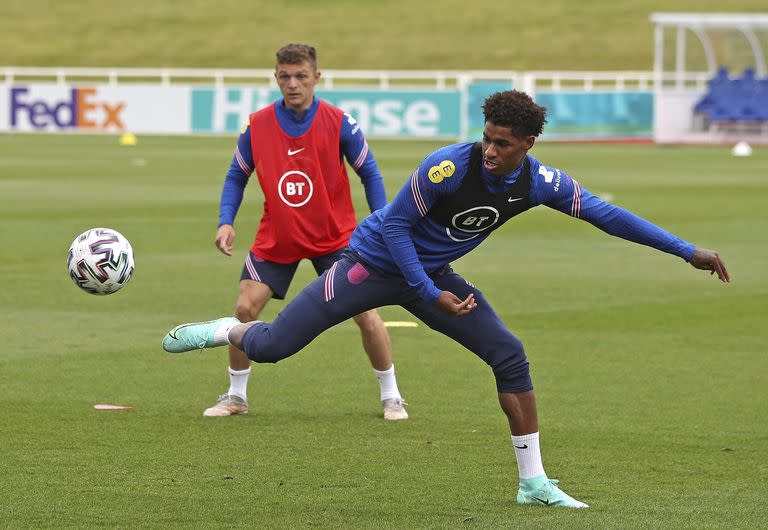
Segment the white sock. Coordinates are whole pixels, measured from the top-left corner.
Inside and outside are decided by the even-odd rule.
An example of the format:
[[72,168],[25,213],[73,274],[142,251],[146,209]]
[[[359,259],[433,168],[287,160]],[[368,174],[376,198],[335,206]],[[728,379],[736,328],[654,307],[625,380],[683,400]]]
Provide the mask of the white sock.
[[540,452],[539,437],[539,432],[520,436],[511,435],[512,441],[515,451],[520,479],[526,479],[545,475]]
[[230,378],[230,387],[228,391],[228,395],[236,395],[247,401],[247,384],[249,376],[251,372],[251,366],[244,370],[234,370],[231,368],[228,369]]
[[380,395],[382,400],[394,398],[402,399],[397,386],[394,364],[388,370],[380,371],[373,369],[380,386]]
[[213,337],[215,344],[220,346],[225,345],[229,343],[229,333],[232,328],[241,323],[237,322],[231,322],[229,321],[219,326],[215,331]]

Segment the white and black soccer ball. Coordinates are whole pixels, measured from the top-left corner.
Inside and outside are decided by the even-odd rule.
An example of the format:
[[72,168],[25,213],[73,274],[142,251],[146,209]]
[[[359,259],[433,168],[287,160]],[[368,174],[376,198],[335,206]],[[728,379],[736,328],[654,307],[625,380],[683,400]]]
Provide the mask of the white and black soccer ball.
[[128,240],[117,231],[107,228],[93,228],[84,232],[75,238],[68,251],[67,264],[70,275],[75,284],[86,292],[96,295],[106,295],[114,293],[123,287],[131,279],[134,269],[134,257],[133,250]]

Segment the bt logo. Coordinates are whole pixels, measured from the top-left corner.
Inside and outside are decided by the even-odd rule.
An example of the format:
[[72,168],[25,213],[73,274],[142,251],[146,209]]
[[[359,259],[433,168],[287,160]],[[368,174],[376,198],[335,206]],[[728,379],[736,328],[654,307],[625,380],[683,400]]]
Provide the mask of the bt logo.
[[311,179],[306,173],[296,170],[291,170],[282,175],[278,183],[278,193],[282,201],[289,206],[294,207],[300,207],[306,204],[311,198],[313,194],[313,184]]
[[105,130],[111,128],[121,131],[125,129],[121,114],[126,105],[124,102],[110,103],[97,99],[97,88],[71,88],[68,99],[53,101],[29,96],[30,89],[25,87],[16,87],[10,89],[10,128],[18,128],[26,124],[35,129],[53,128],[66,129],[73,128],[85,130],[92,129],[98,129]]
[[465,232],[478,233],[490,229],[498,222],[500,216],[499,212],[496,208],[489,206],[478,206],[464,211],[454,215],[452,222],[452,226]]

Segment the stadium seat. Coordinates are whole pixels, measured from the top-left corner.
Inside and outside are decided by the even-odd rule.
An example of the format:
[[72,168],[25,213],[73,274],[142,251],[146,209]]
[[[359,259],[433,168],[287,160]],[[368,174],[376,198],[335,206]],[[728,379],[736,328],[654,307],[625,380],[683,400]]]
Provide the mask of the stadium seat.
[[768,120],[768,79],[756,79],[754,68],[746,68],[738,78],[730,79],[726,69],[720,68],[715,76],[708,81],[709,91],[694,105],[694,113],[703,113],[710,123],[720,126],[726,125],[734,122],[748,125]]
[[723,96],[723,93],[727,91],[730,85],[731,81],[728,69],[725,67],[720,67],[713,78],[707,80],[708,89],[704,96],[694,105],[694,113],[707,112],[715,106]]
[[756,82],[755,73],[754,68],[749,67],[744,70],[739,78],[739,80],[746,84],[751,84]]
[[754,107],[758,120],[768,122],[768,78],[766,78],[758,81],[757,89],[752,100],[752,106]]

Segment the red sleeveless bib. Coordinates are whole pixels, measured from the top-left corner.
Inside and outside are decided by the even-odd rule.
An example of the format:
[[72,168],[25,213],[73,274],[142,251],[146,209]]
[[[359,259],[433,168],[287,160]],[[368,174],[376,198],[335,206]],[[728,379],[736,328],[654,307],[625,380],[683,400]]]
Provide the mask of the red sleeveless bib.
[[321,100],[309,130],[303,136],[291,137],[280,128],[273,105],[252,114],[249,119],[254,166],[264,197],[264,212],[251,250],[259,257],[269,261],[287,263],[327,254],[345,246],[357,224],[350,195],[349,179],[340,150],[340,135],[343,112]]

